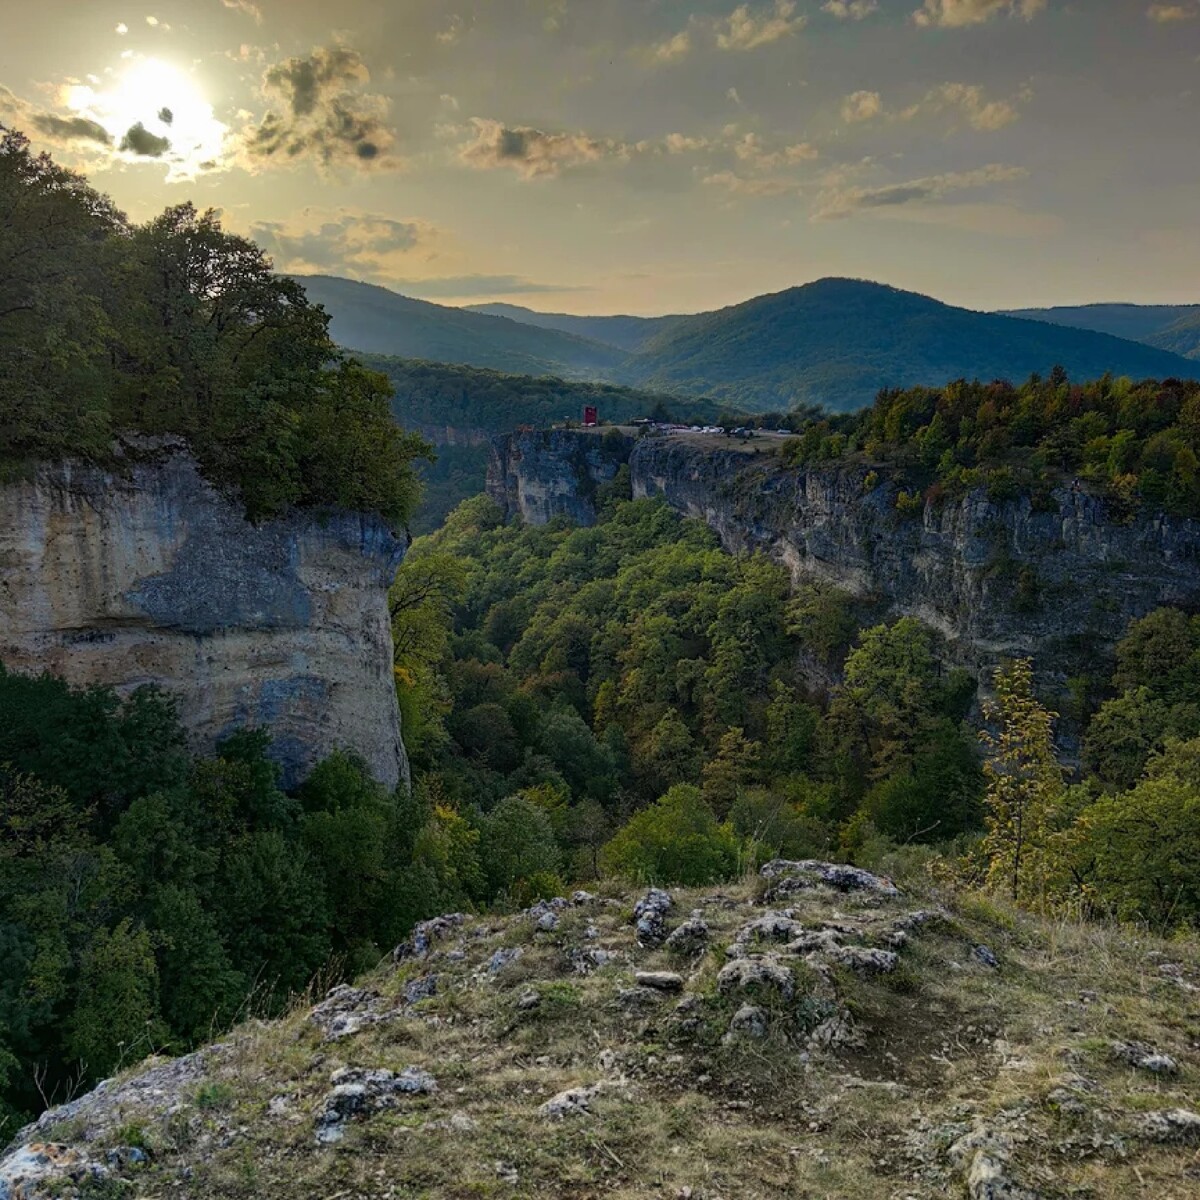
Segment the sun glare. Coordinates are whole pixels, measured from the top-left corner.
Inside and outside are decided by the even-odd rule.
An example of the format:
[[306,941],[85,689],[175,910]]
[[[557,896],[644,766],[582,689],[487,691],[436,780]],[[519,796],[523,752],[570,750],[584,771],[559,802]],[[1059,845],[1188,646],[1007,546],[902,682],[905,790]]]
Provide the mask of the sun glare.
[[[168,165],[168,179],[182,179],[194,176],[205,164],[219,160],[228,128],[215,118],[213,108],[192,76],[170,63],[151,58],[130,62],[107,86],[71,85],[63,97],[70,108],[101,123],[120,141],[125,140],[125,157],[132,161],[158,160]],[[129,133],[140,126],[145,134]]]

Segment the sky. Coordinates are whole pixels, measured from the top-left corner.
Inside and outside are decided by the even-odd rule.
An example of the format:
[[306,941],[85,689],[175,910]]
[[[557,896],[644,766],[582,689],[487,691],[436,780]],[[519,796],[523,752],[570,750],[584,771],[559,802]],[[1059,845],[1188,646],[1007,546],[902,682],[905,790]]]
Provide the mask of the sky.
[[227,228],[256,238],[282,271],[336,273],[446,304],[504,301],[548,311],[655,314],[707,310],[830,275],[873,279],[979,309],[1107,301],[1200,303],[1200,0],[427,0],[0,0],[0,120],[80,170],[138,222],[185,200],[220,210]]

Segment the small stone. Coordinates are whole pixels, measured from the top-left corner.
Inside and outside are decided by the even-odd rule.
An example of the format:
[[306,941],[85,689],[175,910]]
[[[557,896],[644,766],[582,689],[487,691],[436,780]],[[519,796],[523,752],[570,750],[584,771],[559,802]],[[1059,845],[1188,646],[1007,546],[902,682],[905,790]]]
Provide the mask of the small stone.
[[990,948],[985,945],[978,945],[973,947],[972,953],[976,960],[988,967],[994,969],[999,968],[999,961]]
[[684,986],[684,980],[682,976],[674,972],[660,971],[636,971],[635,976],[635,981],[639,986],[665,992],[681,992]]
[[552,1119],[590,1115],[592,1104],[597,1097],[612,1086],[604,1081],[589,1086],[569,1089],[559,1093],[540,1106],[539,1113],[544,1117]]
[[710,932],[709,925],[702,917],[694,915],[678,926],[666,939],[666,948],[674,953],[688,955],[692,955],[702,952],[707,946]]
[[409,939],[397,946],[393,952],[393,961],[398,962],[411,958],[425,958],[435,942],[442,939],[466,922],[467,915],[462,913],[451,913],[420,922],[414,929]]
[[596,899],[595,895],[585,890],[576,890],[571,897],[571,903],[576,906],[582,906],[594,903]]
[[517,1002],[517,1008],[522,1011],[529,1011],[535,1009],[541,1005],[541,996],[535,991],[531,989],[522,993]]
[[747,1004],[739,1008],[731,1020],[728,1037],[740,1036],[755,1039],[761,1039],[766,1037],[768,1032],[768,1020],[767,1013],[760,1007]]
[[1187,1109],[1177,1108],[1148,1113],[1142,1119],[1140,1129],[1142,1136],[1153,1142],[1193,1144],[1200,1143],[1200,1114]]
[[495,975],[521,956],[523,952],[520,947],[503,947],[496,950],[489,961],[487,970],[489,974]]
[[835,962],[865,976],[890,973],[895,971],[899,961],[896,953],[886,950],[852,946],[850,947],[838,947],[830,952],[830,958]]
[[636,904],[634,911],[635,925],[639,942],[644,945],[659,945],[667,935],[665,920],[667,912],[671,909],[673,902],[669,894],[661,889],[653,888]]
[[553,912],[546,912],[538,919],[536,927],[539,931],[546,932],[553,932],[559,927],[559,918],[557,914]]
[[1170,1056],[1138,1042],[1127,1043],[1113,1042],[1111,1049],[1115,1058],[1135,1068],[1162,1075],[1173,1075],[1178,1073],[1179,1068],[1177,1062]]
[[434,973],[406,982],[404,989],[405,1002],[410,1005],[429,998],[435,995],[438,989],[438,976]]
[[791,999],[794,993],[794,977],[791,970],[773,958],[759,957],[734,959],[721,969],[717,978],[718,991],[725,995],[738,990],[774,991],[785,999]]

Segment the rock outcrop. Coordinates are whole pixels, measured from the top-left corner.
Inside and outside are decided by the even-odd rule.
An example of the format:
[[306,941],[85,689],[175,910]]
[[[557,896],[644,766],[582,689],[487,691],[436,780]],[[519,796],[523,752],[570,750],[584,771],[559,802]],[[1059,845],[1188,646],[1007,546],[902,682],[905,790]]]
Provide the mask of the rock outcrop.
[[376,518],[342,512],[297,514],[256,525],[246,520],[241,505],[206,482],[181,442],[139,443],[121,470],[69,462],[43,468],[33,478],[0,486],[0,660],[9,671],[53,672],[75,685],[109,684],[124,694],[142,685],[157,684],[177,698],[181,718],[196,748],[204,751],[238,727],[267,727],[287,785],[295,783],[322,757],[343,746],[360,754],[379,780],[390,787],[409,777],[393,680],[391,632],[386,593],[406,546]]
[[1102,498],[1069,484],[1042,496],[992,500],[982,489],[926,507],[911,517],[896,512],[897,483],[857,462],[792,468],[764,446],[730,446],[687,434],[636,439],[616,431],[557,431],[510,434],[494,440],[488,493],[510,513],[536,525],[561,514],[585,525],[595,520],[594,492],[627,463],[634,498],[662,496],[680,513],[706,521],[730,553],[764,550],[786,566],[795,581],[826,580],[874,606],[880,618],[915,615],[945,635],[952,658],[974,670],[986,670],[1007,656],[1033,655],[1042,671],[1064,679],[1096,669],[1096,656],[1123,635],[1130,621],[1166,604],[1200,610],[1200,523],[1145,508],[1119,520]]

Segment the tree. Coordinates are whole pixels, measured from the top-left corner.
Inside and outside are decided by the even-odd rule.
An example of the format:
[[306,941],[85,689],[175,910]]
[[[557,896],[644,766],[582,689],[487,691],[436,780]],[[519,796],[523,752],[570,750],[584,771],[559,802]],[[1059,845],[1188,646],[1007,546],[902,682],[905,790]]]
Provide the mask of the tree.
[[674,709],[668,709],[645,740],[637,749],[634,762],[635,770],[650,794],[661,793],[678,783],[695,781],[700,774],[701,757],[687,727]]
[[999,728],[980,734],[989,754],[983,768],[987,784],[985,799],[987,833],[984,844],[990,882],[1005,884],[1014,899],[1039,895],[1046,878],[1045,852],[1063,790],[1063,772],[1056,756],[1053,741],[1054,714],[1041,705],[1034,694],[1032,661],[1022,658],[995,673],[997,700],[985,707],[985,716]]
[[719,823],[696,786],[681,784],[673,787],[654,804],[632,818],[605,847],[601,859],[604,870],[631,877],[643,883],[701,886],[732,877],[738,869],[739,843],[731,828]]
[[514,890],[519,884],[529,882],[540,876],[556,876],[561,866],[561,858],[550,819],[546,812],[521,795],[512,795],[503,799],[483,822],[480,840],[480,858],[488,882],[489,898]]
[[747,739],[741,727],[726,731],[721,737],[715,756],[704,765],[702,772],[702,790],[705,801],[719,816],[728,813],[741,788],[750,782],[759,771],[763,752],[762,744]]
[[1200,739],[1184,743],[1174,742],[1151,762],[1145,778],[1127,792],[1102,798],[1082,811],[1064,841],[1061,863],[1090,905],[1125,920],[1147,920],[1159,928],[1194,924],[1200,916],[1200,751]]

